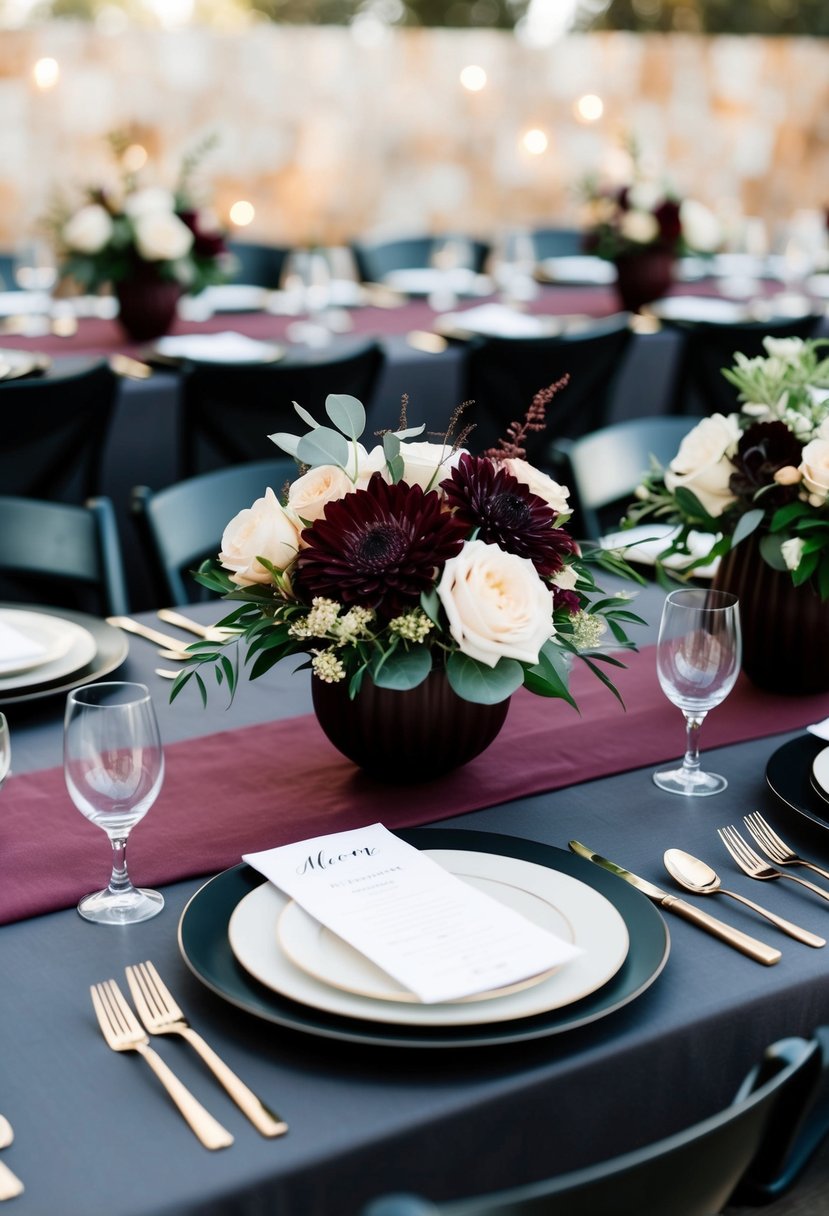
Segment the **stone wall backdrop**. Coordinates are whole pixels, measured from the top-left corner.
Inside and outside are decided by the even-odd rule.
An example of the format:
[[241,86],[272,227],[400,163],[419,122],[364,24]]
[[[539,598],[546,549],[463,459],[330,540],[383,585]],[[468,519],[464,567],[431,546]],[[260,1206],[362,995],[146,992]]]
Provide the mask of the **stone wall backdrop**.
[[[823,209],[829,201],[829,40],[604,33],[568,36],[546,50],[526,47],[505,31],[391,30],[368,46],[346,28],[266,26],[234,33],[195,28],[172,32],[134,30],[109,34],[88,24],[63,21],[0,34],[0,247],[10,247],[48,206],[52,194],[113,176],[106,133],[122,128],[150,154],[144,179],[172,183],[181,155],[209,132],[219,137],[202,168],[223,220],[234,202],[245,198],[256,210],[246,238],[284,243],[345,241],[356,234],[455,229],[491,236],[503,224],[577,223],[579,180],[610,161],[630,134],[680,189],[722,212],[762,216],[771,230],[798,209]],[[462,86],[460,73],[471,64],[485,71],[486,85],[476,91]],[[57,80],[38,85],[33,69],[45,57],[58,61]],[[576,106],[584,96],[601,98],[603,113],[587,122]]]

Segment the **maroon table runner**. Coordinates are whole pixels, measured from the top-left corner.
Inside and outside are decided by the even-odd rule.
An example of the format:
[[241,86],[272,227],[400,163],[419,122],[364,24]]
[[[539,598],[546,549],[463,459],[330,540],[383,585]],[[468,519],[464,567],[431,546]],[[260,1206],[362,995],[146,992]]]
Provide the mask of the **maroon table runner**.
[[[332,748],[312,715],[237,729],[166,746],[166,777],[158,802],[133,832],[128,849],[130,873],[137,884],[161,884],[218,871],[238,862],[242,853],[378,821],[393,829],[425,824],[529,795],[678,758],[684,746],[683,719],[660,692],[655,671],[655,647],[629,656],[629,666],[614,676],[627,710],[579,663],[571,682],[581,713],[560,701],[536,697],[522,690],[513,697],[503,732],[482,756],[448,776],[415,786],[386,786],[366,776]],[[10,778],[3,789],[0,822],[0,924],[74,905],[81,896],[105,885],[111,857],[104,833],[81,816],[69,799],[60,767]],[[829,716],[829,694],[790,699],[760,692],[741,677],[731,695],[705,721],[705,749],[792,730]]]

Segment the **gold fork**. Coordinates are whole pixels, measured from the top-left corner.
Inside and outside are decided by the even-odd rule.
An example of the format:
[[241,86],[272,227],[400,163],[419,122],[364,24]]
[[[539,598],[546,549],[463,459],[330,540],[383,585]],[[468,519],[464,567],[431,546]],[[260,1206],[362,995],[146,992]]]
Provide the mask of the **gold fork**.
[[744,822],[755,841],[773,862],[779,865],[803,865],[829,880],[829,871],[801,857],[777,834],[759,813],[752,813],[744,817]]
[[288,1130],[288,1124],[269,1109],[228,1066],[190,1025],[150,960],[139,964],[126,967],[126,976],[134,1003],[145,1028],[153,1034],[178,1034],[191,1044],[242,1111],[263,1135],[273,1137],[285,1134]]
[[829,893],[810,882],[793,874],[786,873],[769,864],[755,852],[732,825],[717,830],[718,834],[737,865],[750,877],[761,880],[770,880],[780,878],[786,878],[804,886],[829,902]]
[[[23,1192],[24,1186],[20,1179],[4,1163],[0,1161],[0,1201],[11,1199]],[[14,1137],[12,1126],[4,1116],[0,1115],[0,1148],[6,1148],[12,1144]]]
[[149,1045],[149,1040],[113,979],[90,987],[93,1006],[103,1035],[109,1047],[115,1051],[136,1051],[146,1060],[164,1086],[185,1120],[204,1146],[212,1150],[230,1146],[234,1138],[197,1100]]

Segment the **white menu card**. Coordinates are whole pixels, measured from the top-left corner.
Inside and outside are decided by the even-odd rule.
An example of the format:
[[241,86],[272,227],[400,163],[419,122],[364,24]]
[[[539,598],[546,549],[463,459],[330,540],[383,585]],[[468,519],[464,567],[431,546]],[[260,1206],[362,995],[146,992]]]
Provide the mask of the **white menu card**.
[[415,994],[424,1004],[449,1001],[515,983],[564,964],[582,951],[460,879],[378,823],[246,855],[242,857],[313,916]]

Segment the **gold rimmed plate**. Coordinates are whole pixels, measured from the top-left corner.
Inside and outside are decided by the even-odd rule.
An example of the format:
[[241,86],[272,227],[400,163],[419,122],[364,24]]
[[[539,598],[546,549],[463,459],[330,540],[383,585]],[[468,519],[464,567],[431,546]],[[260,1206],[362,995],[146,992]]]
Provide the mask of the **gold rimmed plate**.
[[21,677],[10,676],[0,682],[0,707],[60,694],[108,674],[117,669],[126,659],[128,652],[128,640],[122,632],[100,619],[88,614],[66,609],[57,610],[39,605],[0,603],[0,610],[22,610],[61,620],[79,629],[81,638],[85,635],[92,641],[81,643],[86,646],[87,659],[78,666],[74,660],[66,666],[69,654],[62,657],[65,668],[58,671],[49,666],[38,669],[35,673],[26,673]]

